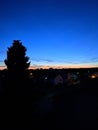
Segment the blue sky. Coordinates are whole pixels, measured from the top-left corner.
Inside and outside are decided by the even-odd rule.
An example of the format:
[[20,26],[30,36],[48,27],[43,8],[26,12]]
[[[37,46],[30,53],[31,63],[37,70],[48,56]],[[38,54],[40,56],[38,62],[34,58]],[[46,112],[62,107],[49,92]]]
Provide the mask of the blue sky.
[[7,46],[8,47],[12,45],[13,40],[18,40],[18,39],[22,41],[23,45],[27,47],[27,55],[30,57],[31,65],[38,66],[73,66],[98,66],[98,0],[0,0],[0,66],[4,65],[3,61],[6,57]]

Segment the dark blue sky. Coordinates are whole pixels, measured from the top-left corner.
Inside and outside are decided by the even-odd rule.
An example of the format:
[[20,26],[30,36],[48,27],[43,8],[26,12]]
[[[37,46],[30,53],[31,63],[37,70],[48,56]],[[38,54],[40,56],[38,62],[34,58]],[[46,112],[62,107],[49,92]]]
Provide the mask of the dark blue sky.
[[1,65],[5,64],[2,62],[6,57],[6,55],[7,47],[11,46],[12,43],[14,39],[18,39],[22,41],[23,45],[27,47],[27,55],[30,57],[31,65],[38,66],[44,65],[63,66],[90,66],[98,66],[98,0],[0,0],[0,62],[1,60],[0,65]]

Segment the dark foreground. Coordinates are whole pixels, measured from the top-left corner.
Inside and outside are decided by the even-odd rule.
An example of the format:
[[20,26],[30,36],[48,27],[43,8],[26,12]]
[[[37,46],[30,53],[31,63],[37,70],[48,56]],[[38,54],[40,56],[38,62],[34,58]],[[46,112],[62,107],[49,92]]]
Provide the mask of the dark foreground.
[[62,86],[64,85],[59,86],[58,85],[56,89],[51,90],[47,92],[47,88],[44,92],[39,89],[35,89],[32,91],[33,95],[11,95],[1,94],[0,99],[1,103],[0,108],[1,108],[0,115],[1,120],[0,123],[0,129],[11,129],[16,130],[14,129],[20,130],[24,130],[24,129],[28,130],[39,129],[39,130],[44,129],[55,129],[74,130],[97,130],[98,128],[98,82],[97,78],[92,80],[84,81],[77,85],[67,86]]

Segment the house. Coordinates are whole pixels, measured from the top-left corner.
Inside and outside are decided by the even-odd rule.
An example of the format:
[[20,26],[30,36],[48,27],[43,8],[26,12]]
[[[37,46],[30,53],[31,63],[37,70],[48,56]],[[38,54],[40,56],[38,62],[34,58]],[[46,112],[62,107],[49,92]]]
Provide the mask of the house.
[[60,74],[58,75],[54,78],[54,83],[55,85],[62,84],[63,84],[64,81],[63,80],[62,76]]

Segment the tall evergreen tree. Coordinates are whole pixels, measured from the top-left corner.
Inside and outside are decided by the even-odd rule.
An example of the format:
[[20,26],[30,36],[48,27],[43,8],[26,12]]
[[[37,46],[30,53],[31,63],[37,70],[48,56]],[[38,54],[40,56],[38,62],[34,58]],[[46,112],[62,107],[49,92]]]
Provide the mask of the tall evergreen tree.
[[7,59],[4,60],[5,64],[6,64],[7,68],[10,72],[15,72],[12,74],[19,73],[21,74],[27,70],[30,64],[29,59],[30,58],[26,56],[26,53],[27,49],[23,46],[21,41],[19,40],[14,40],[12,46],[8,48],[7,55]]
[[[5,81],[6,92],[8,96],[9,111],[11,119],[8,121],[11,122],[19,129],[19,127],[23,129],[24,129],[24,127],[30,126],[30,121],[32,120],[31,116],[32,114],[31,107],[32,109],[31,102],[32,90],[31,86],[29,82],[29,78],[27,78],[27,70],[30,64],[29,59],[30,58],[26,56],[26,53],[27,49],[23,46],[21,41],[17,40],[14,40],[12,46],[8,48],[7,53],[7,57],[4,62],[5,62],[6,65],[8,70],[6,82]],[[18,120],[15,123],[15,121],[17,118]],[[13,107],[13,111],[12,109]],[[23,120],[23,124],[22,122]]]

